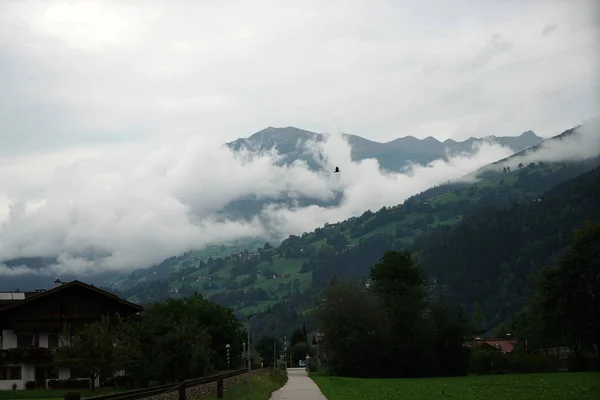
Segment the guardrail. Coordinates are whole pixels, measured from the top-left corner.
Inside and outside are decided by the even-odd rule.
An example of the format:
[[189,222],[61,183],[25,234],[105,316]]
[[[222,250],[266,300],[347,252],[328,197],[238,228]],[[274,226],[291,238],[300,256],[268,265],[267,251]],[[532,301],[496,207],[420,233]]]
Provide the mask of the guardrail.
[[115,393],[97,396],[87,398],[86,400],[137,400],[160,395],[176,391],[180,391],[180,400],[183,394],[183,400],[185,400],[185,390],[189,388],[220,381],[247,373],[246,368],[234,371],[223,374],[199,378],[186,380],[180,383],[168,384],[149,388],[137,389]]

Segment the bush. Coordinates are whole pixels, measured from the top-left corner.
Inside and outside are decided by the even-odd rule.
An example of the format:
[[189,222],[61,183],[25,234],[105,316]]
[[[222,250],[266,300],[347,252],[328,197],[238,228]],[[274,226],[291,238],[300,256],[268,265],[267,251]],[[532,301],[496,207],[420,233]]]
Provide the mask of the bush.
[[554,356],[542,355],[538,354],[534,355],[527,355],[514,353],[504,354],[497,350],[478,347],[472,349],[469,367],[469,372],[477,374],[491,374],[514,373],[532,373],[555,372],[559,370],[559,360]]
[[119,376],[115,377],[114,383],[116,387],[123,388],[130,388],[134,386],[134,377],[130,375],[122,375],[124,376]]
[[573,357],[568,359],[568,369],[571,371],[596,371],[600,370],[600,362],[598,358],[594,357],[585,357],[577,359]]
[[32,390],[36,388],[36,384],[35,381],[27,381],[25,385],[25,388],[29,390]]
[[556,356],[540,355],[525,355],[509,354],[505,356],[509,362],[508,370],[512,373],[530,373],[553,372],[559,371],[559,361]]
[[67,380],[52,380],[48,381],[49,388],[54,389],[86,389],[90,387],[90,379],[69,379]]

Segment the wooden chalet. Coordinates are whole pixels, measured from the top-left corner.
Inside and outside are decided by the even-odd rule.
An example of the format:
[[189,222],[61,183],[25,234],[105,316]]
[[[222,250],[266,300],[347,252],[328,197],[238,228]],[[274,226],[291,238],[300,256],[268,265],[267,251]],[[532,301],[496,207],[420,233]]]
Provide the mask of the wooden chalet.
[[60,345],[63,328],[68,325],[74,332],[88,324],[99,320],[104,316],[114,316],[118,314],[124,318],[141,313],[143,307],[120,298],[114,294],[76,280],[65,283],[56,280],[54,288],[47,290],[39,290],[35,292],[0,292],[0,390],[12,389],[14,383],[18,389],[24,389],[27,381],[34,381],[37,387],[43,388],[48,387],[48,381],[54,379],[85,379],[75,371],[71,371],[67,368],[54,368],[52,350]]

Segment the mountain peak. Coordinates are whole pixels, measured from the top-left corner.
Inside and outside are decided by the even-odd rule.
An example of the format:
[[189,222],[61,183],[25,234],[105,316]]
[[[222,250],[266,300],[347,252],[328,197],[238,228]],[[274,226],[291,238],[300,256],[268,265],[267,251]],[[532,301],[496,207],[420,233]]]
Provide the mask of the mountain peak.
[[539,138],[532,130],[528,130],[524,132],[520,135],[520,137],[525,138]]

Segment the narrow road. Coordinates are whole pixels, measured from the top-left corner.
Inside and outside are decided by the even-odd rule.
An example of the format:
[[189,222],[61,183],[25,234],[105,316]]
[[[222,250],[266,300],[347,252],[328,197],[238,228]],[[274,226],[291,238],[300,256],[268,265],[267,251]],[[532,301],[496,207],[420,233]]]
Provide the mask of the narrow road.
[[321,392],[317,385],[309,378],[305,368],[287,368],[288,377],[288,381],[282,388],[272,394],[270,400],[327,400]]

